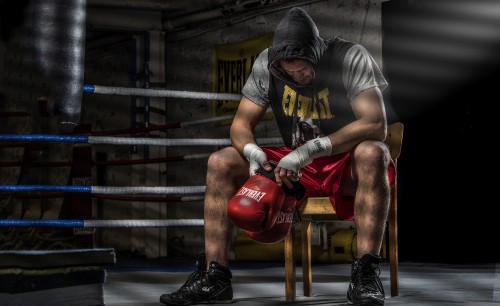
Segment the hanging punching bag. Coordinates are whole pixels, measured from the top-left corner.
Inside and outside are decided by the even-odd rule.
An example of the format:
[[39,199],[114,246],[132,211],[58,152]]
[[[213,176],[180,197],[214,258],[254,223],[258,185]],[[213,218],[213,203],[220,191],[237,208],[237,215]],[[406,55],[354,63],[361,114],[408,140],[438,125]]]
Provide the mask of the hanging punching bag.
[[63,132],[69,132],[79,123],[81,112],[81,102],[83,94],[82,90],[84,77],[86,6],[86,0],[31,0],[29,4],[28,19],[32,33],[32,40],[35,63],[47,82],[49,100],[52,100],[54,107],[54,114],[58,116],[59,129]]

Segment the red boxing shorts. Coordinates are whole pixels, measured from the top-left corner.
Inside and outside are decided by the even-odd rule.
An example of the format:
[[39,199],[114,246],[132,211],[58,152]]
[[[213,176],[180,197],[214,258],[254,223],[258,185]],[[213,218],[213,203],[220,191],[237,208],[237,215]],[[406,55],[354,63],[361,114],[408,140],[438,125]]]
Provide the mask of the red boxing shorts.
[[[342,196],[338,191],[342,177],[343,171],[350,162],[350,152],[329,156],[316,158],[308,165],[300,169],[301,176],[300,181],[306,189],[306,193],[304,198],[311,197],[328,197],[340,220],[354,220],[354,197]],[[280,159],[292,151],[289,147],[265,147],[261,149],[266,153],[269,162],[277,164]],[[388,169],[389,182],[391,186],[394,184],[395,176],[395,172],[394,163],[391,162]]]

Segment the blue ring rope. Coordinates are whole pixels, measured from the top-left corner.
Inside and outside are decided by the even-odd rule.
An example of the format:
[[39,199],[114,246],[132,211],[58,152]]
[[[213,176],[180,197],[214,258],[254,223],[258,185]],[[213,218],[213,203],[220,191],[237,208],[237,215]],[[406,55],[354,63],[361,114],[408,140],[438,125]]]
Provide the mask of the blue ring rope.
[[92,186],[77,186],[55,185],[0,185],[0,192],[12,192],[10,193],[19,192],[58,192],[79,193],[92,193]]
[[77,228],[84,228],[84,220],[22,220],[6,219],[4,220],[0,220],[0,227],[56,227]]
[[2,141],[9,141],[32,142],[54,142],[77,143],[88,143],[89,139],[89,136],[83,135],[74,136],[66,135],[56,135],[34,134],[27,135],[11,134],[1,134],[0,139]]
[[83,92],[86,93],[94,93],[95,91],[95,86],[93,85],[88,84],[84,84],[83,87]]

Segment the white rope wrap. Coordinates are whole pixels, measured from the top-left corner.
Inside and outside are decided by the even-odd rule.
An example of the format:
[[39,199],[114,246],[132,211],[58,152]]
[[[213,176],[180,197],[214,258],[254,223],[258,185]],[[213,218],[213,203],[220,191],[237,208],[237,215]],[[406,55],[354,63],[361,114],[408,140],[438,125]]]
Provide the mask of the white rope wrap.
[[240,101],[242,96],[241,94],[221,93],[198,92],[184,91],[179,91],[159,89],[132,88],[122,87],[102,86],[100,85],[94,85],[94,93],[99,94],[109,94],[113,95],[138,96],[161,97],[180,98],[202,99],[207,100],[217,100]]
[[204,193],[207,186],[196,186],[162,187],[122,187],[100,186],[92,186],[91,194],[117,194],[121,195],[128,194],[142,194],[173,195],[196,194]]
[[[88,136],[88,144],[103,144],[126,145],[146,145],[169,146],[230,146],[231,142],[230,139],[213,139],[205,138],[195,139],[187,138],[189,139],[181,138],[176,139],[154,138],[144,138],[122,137],[100,136]],[[268,145],[279,145],[283,144],[283,140],[280,138],[259,138],[256,143]]]
[[175,219],[165,220],[161,219],[159,220],[84,220],[84,227],[104,227],[108,228],[129,227],[159,227],[182,226],[204,226],[204,219]]

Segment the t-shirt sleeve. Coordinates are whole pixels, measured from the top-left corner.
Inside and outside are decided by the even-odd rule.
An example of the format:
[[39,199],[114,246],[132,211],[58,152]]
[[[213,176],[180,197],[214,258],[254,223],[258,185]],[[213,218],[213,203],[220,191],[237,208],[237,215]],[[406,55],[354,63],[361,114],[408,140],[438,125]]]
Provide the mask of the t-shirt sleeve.
[[362,91],[374,87],[379,87],[381,91],[386,88],[388,84],[376,62],[368,51],[363,46],[356,44],[350,48],[347,52],[343,62],[343,67],[344,73],[343,78],[343,82],[346,89],[349,100],[351,100]]
[[265,107],[269,102],[269,98],[268,94],[270,73],[267,67],[268,59],[268,55],[267,48],[259,54],[254,63],[250,74],[245,84],[242,89],[242,94],[247,98],[258,105]]

